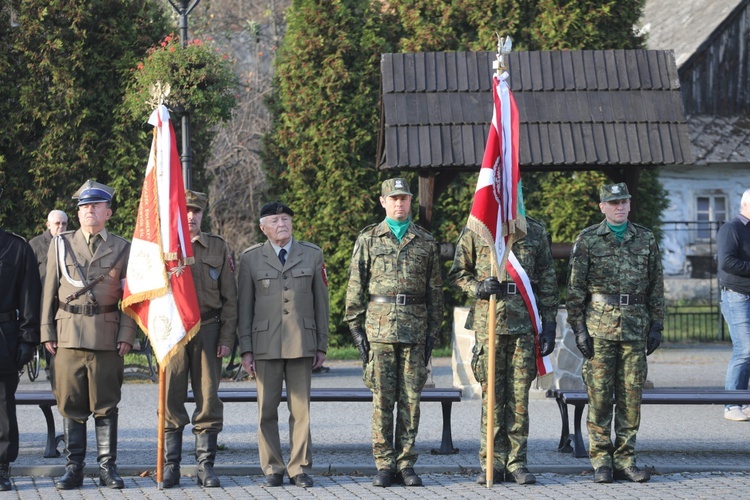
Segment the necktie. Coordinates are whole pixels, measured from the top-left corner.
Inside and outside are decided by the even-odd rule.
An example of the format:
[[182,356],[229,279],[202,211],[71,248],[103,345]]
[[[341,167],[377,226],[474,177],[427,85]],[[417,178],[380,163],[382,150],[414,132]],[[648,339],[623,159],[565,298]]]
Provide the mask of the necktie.
[[279,253],[278,255],[279,259],[283,266],[284,264],[285,266],[286,259],[286,255],[287,251],[286,250],[282,248]]
[[100,236],[101,235],[97,234],[96,235],[92,235],[89,239],[89,248],[92,256],[94,255],[98,246],[100,240]]

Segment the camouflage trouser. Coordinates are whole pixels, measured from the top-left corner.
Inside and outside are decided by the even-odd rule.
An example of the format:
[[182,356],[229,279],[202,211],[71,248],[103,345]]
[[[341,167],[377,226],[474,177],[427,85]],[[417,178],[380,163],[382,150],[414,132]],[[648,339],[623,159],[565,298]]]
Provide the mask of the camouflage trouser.
[[[530,386],[537,373],[534,349],[534,338],[530,335],[501,335],[496,342],[495,371],[494,438],[494,468],[511,472],[527,464],[527,444],[529,429],[528,404]],[[475,377],[482,387],[482,405],[479,459],[482,469],[486,471],[487,453],[487,410],[488,388],[488,346],[481,343],[476,343],[473,351],[472,368]]]
[[[635,452],[636,436],[640,423],[642,392],[647,375],[647,366],[644,341],[621,342],[594,338],[594,358],[585,362],[583,368],[583,379],[587,387],[589,406],[587,425],[589,435],[590,459],[594,469],[605,466],[620,470],[636,464]],[[613,445],[610,437],[613,413],[612,397],[615,403],[614,416],[615,441]]]
[[[413,450],[418,429],[420,414],[420,395],[427,378],[427,372],[424,360],[424,345],[371,343],[370,357],[363,374],[364,383],[373,392],[372,435],[373,455],[378,470],[385,469],[400,470],[406,467],[414,467],[418,454]],[[393,410],[397,403],[396,411],[395,442],[394,444],[394,421]]]

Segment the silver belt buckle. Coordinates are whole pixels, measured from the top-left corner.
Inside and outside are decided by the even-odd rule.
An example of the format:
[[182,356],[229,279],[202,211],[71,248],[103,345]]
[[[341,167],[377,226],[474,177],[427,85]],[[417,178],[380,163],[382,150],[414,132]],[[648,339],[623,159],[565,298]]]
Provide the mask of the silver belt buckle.
[[620,294],[620,298],[619,303],[621,306],[626,306],[630,305],[629,294]]
[[404,294],[397,294],[396,297],[396,305],[406,305],[406,300],[407,296]]
[[83,314],[86,316],[94,316],[94,308],[97,307],[93,304],[87,303],[83,305]]
[[506,291],[507,295],[513,295],[517,294],[517,286],[514,282],[510,282],[506,284]]

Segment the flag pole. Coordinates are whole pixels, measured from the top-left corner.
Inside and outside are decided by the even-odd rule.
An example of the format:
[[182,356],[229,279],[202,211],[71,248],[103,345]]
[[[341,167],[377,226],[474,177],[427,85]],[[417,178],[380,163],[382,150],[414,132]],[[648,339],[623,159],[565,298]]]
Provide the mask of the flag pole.
[[[496,331],[496,297],[494,294],[490,296],[489,304],[488,325],[489,342],[488,347],[487,384],[487,404],[486,453],[486,485],[489,489],[493,486],[494,464],[494,432],[495,382],[496,376],[495,361],[496,341],[495,337]],[[494,258],[491,267],[491,276],[496,275]]]
[[156,472],[157,486],[158,490],[163,490],[164,447],[165,437],[165,417],[166,395],[166,383],[165,368],[159,364],[158,370],[159,374],[158,405],[157,441],[157,451]]

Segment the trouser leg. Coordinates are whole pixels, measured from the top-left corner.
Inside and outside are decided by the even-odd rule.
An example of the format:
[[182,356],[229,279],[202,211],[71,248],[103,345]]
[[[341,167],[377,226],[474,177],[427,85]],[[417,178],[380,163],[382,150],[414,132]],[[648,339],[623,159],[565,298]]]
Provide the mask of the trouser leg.
[[529,429],[529,418],[528,407],[530,387],[537,373],[535,355],[534,339],[532,335],[525,335],[521,336],[508,336],[508,365],[506,369],[507,379],[506,387],[507,401],[505,407],[505,428],[507,433],[508,451],[506,470],[512,472],[519,468],[527,466],[527,449]]
[[281,451],[278,423],[278,408],[281,398],[284,369],[284,360],[256,360],[256,383],[258,394],[258,443],[260,464],[264,474],[284,474],[285,467]]
[[287,405],[289,413],[290,458],[287,465],[288,477],[293,478],[302,473],[310,474],[312,466],[312,460],[310,424],[310,394],[313,357],[305,357],[287,360],[284,377],[287,390]]
[[366,384],[373,394],[373,406],[371,423],[373,456],[378,470],[395,470],[396,464],[396,454],[393,443],[394,423],[393,412],[398,393],[398,382],[395,344],[371,343],[371,357],[365,369],[364,378]]
[[19,447],[19,433],[17,420],[15,394],[19,382],[19,378],[17,374],[11,374],[0,377],[0,463],[9,463],[15,461],[18,455]]
[[613,462],[614,468],[620,470],[636,465],[635,447],[636,443],[636,435],[640,425],[643,386],[647,377],[647,363],[645,351],[645,341],[618,343],[617,364],[615,383],[615,404],[614,423],[615,439],[613,455]]
[[399,471],[408,467],[413,467],[419,457],[414,448],[420,420],[420,402],[421,392],[427,378],[427,372],[424,360],[424,346],[407,344],[396,344],[397,362],[396,370],[398,375],[398,393],[396,416],[396,427],[394,437],[394,447],[396,454],[396,467]]
[[595,470],[605,466],[612,468],[612,456],[614,448],[611,438],[611,430],[613,414],[612,400],[615,382],[617,342],[594,338],[594,358],[584,361],[583,372],[583,380],[586,385],[589,402],[589,408],[587,420],[587,427],[589,435],[589,454],[592,465]]

